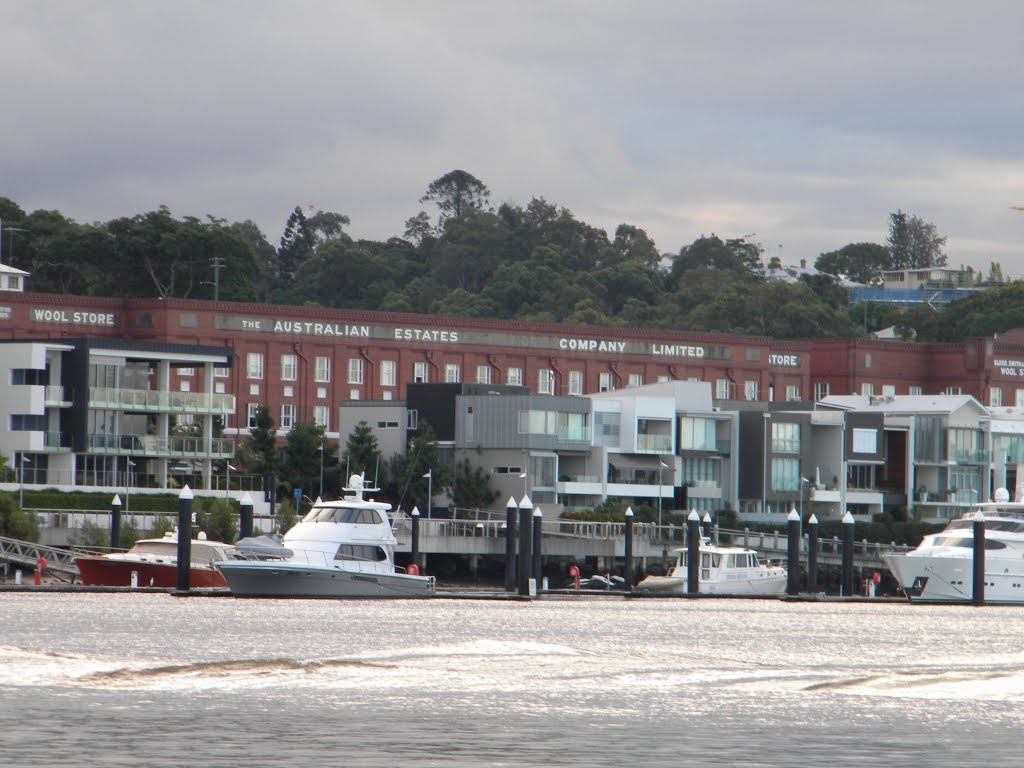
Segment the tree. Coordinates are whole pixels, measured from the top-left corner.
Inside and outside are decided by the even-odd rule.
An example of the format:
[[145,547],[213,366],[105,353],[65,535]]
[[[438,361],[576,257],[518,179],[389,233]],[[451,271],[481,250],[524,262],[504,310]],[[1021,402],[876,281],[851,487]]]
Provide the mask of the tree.
[[300,206],[296,206],[288,218],[278,251],[278,280],[280,287],[290,286],[300,265],[312,254],[315,242],[314,235]]
[[469,209],[486,210],[490,201],[490,192],[485,184],[464,170],[454,170],[431,182],[426,192],[418,202],[434,202],[440,210],[438,225],[440,229],[448,219],[460,220]]
[[311,423],[296,423],[288,433],[284,450],[285,456],[283,470],[293,487],[305,489],[307,495],[312,496],[314,492],[320,495],[320,478],[322,474],[321,452],[324,442],[324,427]]
[[364,473],[372,480],[377,477],[380,461],[380,448],[374,431],[366,421],[360,421],[347,439],[346,446],[339,463],[339,470],[346,474],[341,478],[346,485],[350,475]]
[[234,505],[226,498],[207,498],[202,501],[202,507],[197,516],[197,521],[200,528],[210,539],[230,543],[236,541],[238,534],[238,528],[235,522],[237,515]]
[[628,224],[620,224],[616,230],[613,246],[627,261],[635,262],[652,269],[657,269],[661,261],[661,256],[654,242],[643,229]]
[[830,275],[840,276],[852,281],[866,285],[875,285],[881,283],[881,273],[891,267],[891,253],[889,248],[873,243],[856,243],[847,245],[836,251],[821,254],[815,262],[815,269]]
[[0,495],[0,536],[27,541],[38,542],[40,533],[37,519],[34,514],[21,509],[14,495],[5,493]]
[[495,500],[498,494],[489,487],[489,473],[479,466],[472,465],[468,458],[455,463],[451,486],[451,494],[455,508],[488,508]]
[[947,258],[943,251],[947,238],[938,236],[935,225],[925,222],[917,216],[910,216],[899,210],[890,215],[887,245],[890,251],[890,260],[893,269],[916,269],[946,266]]
[[680,249],[678,255],[674,257],[670,272],[673,284],[677,283],[683,274],[698,268],[703,268],[753,274],[761,274],[761,248],[753,243],[747,243],[745,238],[736,238],[724,241],[713,234],[709,237],[702,237]]

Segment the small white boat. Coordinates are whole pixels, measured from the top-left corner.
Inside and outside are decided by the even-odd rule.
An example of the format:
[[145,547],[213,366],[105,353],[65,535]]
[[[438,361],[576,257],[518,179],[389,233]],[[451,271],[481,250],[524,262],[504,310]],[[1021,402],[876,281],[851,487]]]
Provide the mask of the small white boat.
[[216,563],[233,595],[241,597],[318,598],[388,598],[433,596],[435,589],[435,578],[398,570],[394,561],[394,547],[397,543],[387,513],[392,505],[364,498],[364,494],[378,489],[365,487],[363,475],[351,475],[344,499],[333,501],[317,501],[309,513],[283,536],[279,558],[257,555],[251,560]]
[[979,514],[985,515],[985,602],[992,604],[1024,604],[1024,500],[1021,493],[1017,501],[1010,501],[1009,492],[1003,487],[995,491],[995,501],[978,504],[976,509],[949,523],[941,532],[926,535],[917,548],[905,554],[888,554],[883,558],[911,602],[968,602],[973,600],[974,542],[974,526]]
[[[708,538],[702,538],[700,545],[701,561],[698,582],[698,593],[708,595],[749,596],[778,596],[784,594],[787,586],[787,570],[782,566],[760,562],[755,551],[748,548],[712,545]],[[688,556],[685,548],[671,550],[676,556],[675,564],[666,576],[648,576],[637,585],[638,590],[676,594],[688,593]]]

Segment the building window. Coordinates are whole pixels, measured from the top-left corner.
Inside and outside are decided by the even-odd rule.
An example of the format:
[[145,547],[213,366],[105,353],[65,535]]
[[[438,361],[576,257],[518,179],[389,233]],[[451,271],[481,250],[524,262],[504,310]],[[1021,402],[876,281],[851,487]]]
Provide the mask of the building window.
[[772,442],[771,444],[773,453],[800,453],[800,425],[794,423],[776,422],[772,421]]
[[364,360],[361,358],[350,358],[348,361],[348,374],[347,383],[352,384],[364,384]]
[[698,417],[679,417],[679,448],[683,450],[704,451],[717,451],[716,423],[713,419]]
[[895,385],[887,384],[883,384],[881,391],[882,396],[895,396],[896,392],[896,388]]
[[214,387],[215,393],[222,394],[226,393],[226,386],[224,382],[215,382]]
[[519,432],[522,434],[539,434],[553,435],[557,434],[557,412],[553,411],[531,410],[519,411]]
[[573,370],[568,372],[568,394],[571,395],[578,396],[583,394],[583,371]]
[[294,391],[293,386],[289,385],[283,386],[283,396],[289,398],[294,396]]
[[863,382],[861,386],[861,394],[864,396],[874,396],[874,387],[873,383]]
[[281,355],[281,381],[293,381],[297,380],[297,355],[291,354]]
[[642,374],[629,374],[628,379],[628,387],[638,387],[643,386],[643,378]]
[[538,371],[538,380],[537,393],[549,395],[553,394],[554,386],[554,372],[549,369],[542,369]]
[[429,383],[429,368],[427,362],[414,362],[413,382],[418,383]]
[[380,361],[379,367],[380,373],[380,384],[384,387],[392,387],[396,385],[396,373],[397,365],[395,361],[389,360]]
[[255,383],[250,383],[249,388],[249,394],[253,396],[260,396],[260,385]]
[[397,430],[399,426],[399,422],[396,420],[379,420],[376,424],[376,429],[381,430]]
[[195,375],[195,368],[190,367],[188,368],[180,368],[177,370],[179,377],[191,377]]
[[317,387],[316,391],[318,399],[327,399],[327,387]]
[[831,395],[829,383],[819,383],[814,383],[814,395],[815,401],[821,400]]
[[214,378],[225,378],[229,377],[230,372],[230,368],[226,367],[214,367]]
[[491,384],[491,367],[488,365],[478,365],[476,368],[476,382],[482,384]]
[[179,381],[180,392],[191,392],[191,382],[187,380]]
[[922,386],[909,386],[908,391],[908,395],[915,396],[919,396],[923,394]]
[[872,366],[871,352],[866,352],[864,358],[864,365],[865,369],[870,369]]
[[990,390],[990,399],[989,403],[990,407],[1000,407],[1002,404],[1002,389],[997,387],[992,387]]
[[945,394],[950,395],[963,395],[963,388],[960,386],[950,386],[945,389]]
[[758,400],[759,390],[759,383],[755,380],[748,380],[744,382],[744,399],[748,401],[754,401]]
[[247,406],[247,427],[251,429],[256,427],[257,412],[260,406],[260,403],[249,403]]
[[799,460],[795,458],[773,458],[771,464],[771,490],[777,492],[798,492],[800,487],[799,470]]
[[314,381],[318,383],[329,383],[331,380],[331,358],[327,356],[315,356],[314,375]]
[[251,352],[247,354],[247,377],[251,379],[262,379],[264,375],[264,357],[262,353]]
[[330,430],[330,406],[318,405],[313,408],[314,425],[322,427],[325,432]]
[[721,400],[729,399],[730,382],[726,379],[717,379],[715,382],[715,398]]
[[797,385],[786,385],[786,401],[799,401],[801,396],[800,393],[800,387]]
[[759,362],[761,358],[761,350],[758,348],[746,348],[746,360],[749,362]]
[[460,383],[460,365],[455,363],[449,363],[445,365],[445,383]]
[[354,388],[350,390],[350,395],[349,400],[361,400],[361,393],[360,389]]
[[871,429],[853,428],[852,445],[852,452],[863,454],[875,454],[877,451],[877,445],[878,437],[877,430]]
[[510,385],[522,386],[523,382],[523,372],[522,368],[516,367],[511,367],[507,369],[506,380],[507,384]]
[[295,404],[282,404],[280,412],[280,418],[279,427],[283,430],[291,430],[294,425],[295,411]]
[[613,391],[612,373],[608,372],[601,372],[599,375],[599,391],[602,392]]

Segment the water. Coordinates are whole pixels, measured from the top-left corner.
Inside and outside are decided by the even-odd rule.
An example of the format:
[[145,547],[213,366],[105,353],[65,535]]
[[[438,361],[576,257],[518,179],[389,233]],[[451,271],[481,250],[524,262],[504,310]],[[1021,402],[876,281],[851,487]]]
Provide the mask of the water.
[[0,593],[0,764],[24,766],[389,766],[948,766],[1017,764],[1024,707],[1024,611],[1015,608],[717,600],[546,599],[529,604],[470,601],[274,601],[174,597],[164,594],[56,594]]

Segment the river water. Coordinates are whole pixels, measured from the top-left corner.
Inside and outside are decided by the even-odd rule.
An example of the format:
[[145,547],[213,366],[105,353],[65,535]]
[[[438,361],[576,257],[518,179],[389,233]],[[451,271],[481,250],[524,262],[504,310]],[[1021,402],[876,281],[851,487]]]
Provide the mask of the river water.
[[0,592],[0,764],[16,766],[542,766],[947,766],[1020,764],[1024,692],[1024,611],[1015,608],[864,603],[592,598],[547,598],[530,603],[482,601],[285,601],[171,596],[167,594],[85,594]]

